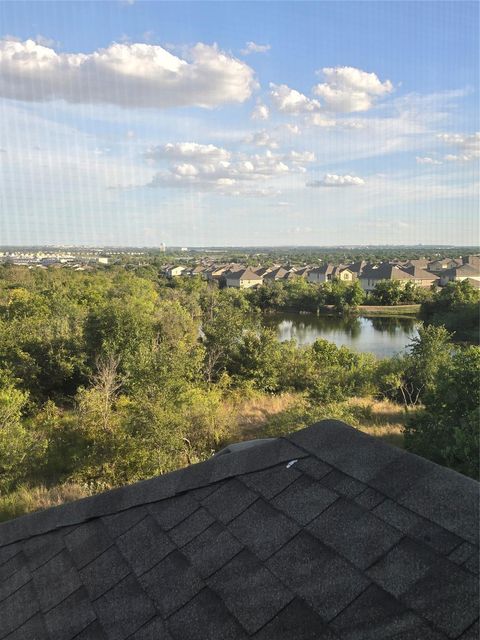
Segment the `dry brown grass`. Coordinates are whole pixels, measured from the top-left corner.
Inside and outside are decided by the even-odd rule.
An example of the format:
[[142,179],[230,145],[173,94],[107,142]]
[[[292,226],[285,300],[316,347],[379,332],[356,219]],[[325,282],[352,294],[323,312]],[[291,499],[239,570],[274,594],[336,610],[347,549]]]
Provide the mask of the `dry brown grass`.
[[41,510],[60,505],[65,503],[89,496],[90,492],[84,487],[80,485],[72,483],[67,483],[48,488],[42,485],[35,487],[21,486],[15,491],[7,495],[0,497],[0,521],[7,520],[29,512]]
[[298,402],[298,395],[293,393],[278,394],[280,395],[255,394],[245,399],[237,400],[231,408],[231,414],[235,416],[235,424],[228,435],[228,441],[233,442],[252,439],[262,437],[262,430],[271,418],[286,411]]
[[403,447],[403,431],[408,415],[402,406],[388,400],[378,400],[366,398],[352,398],[346,403],[357,417],[358,425],[355,425],[358,429],[370,435],[384,439],[389,443],[399,447]]

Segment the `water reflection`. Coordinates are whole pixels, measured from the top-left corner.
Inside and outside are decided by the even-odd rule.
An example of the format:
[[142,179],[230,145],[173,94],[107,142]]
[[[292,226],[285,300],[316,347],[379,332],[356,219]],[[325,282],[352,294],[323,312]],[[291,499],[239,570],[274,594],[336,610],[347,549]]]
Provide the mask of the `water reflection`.
[[416,318],[406,317],[352,317],[344,318],[340,317],[293,314],[276,314],[265,318],[265,324],[277,330],[277,336],[280,341],[296,340],[299,345],[305,345],[312,344],[317,338],[324,338],[340,346],[344,345],[354,350],[362,352],[370,352],[379,357],[387,357],[403,351],[410,342],[411,338],[418,335],[419,322]]

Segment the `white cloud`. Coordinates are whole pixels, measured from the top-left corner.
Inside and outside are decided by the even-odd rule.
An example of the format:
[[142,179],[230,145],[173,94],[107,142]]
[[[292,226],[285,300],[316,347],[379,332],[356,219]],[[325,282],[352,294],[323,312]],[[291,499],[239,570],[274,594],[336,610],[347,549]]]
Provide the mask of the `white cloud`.
[[375,99],[390,93],[393,89],[392,83],[388,80],[381,82],[375,73],[369,73],[353,67],[342,67],[330,68],[326,67],[319,71],[324,76],[325,82],[315,86],[313,92],[318,96],[322,98],[326,109],[337,112],[350,112],[365,111],[371,108]]
[[296,90],[291,88],[284,84],[279,85],[270,82],[270,98],[272,103],[278,111],[294,115],[320,110],[320,104],[317,100],[309,98]]
[[307,184],[307,186],[314,187],[341,187],[360,186],[365,184],[365,180],[359,177],[350,175],[346,175],[326,174],[322,179],[313,181]]
[[268,52],[271,48],[271,46],[267,44],[268,45],[263,45],[250,41],[246,43],[245,48],[241,50],[241,55],[248,55],[254,53],[264,53]]
[[146,155],[147,159],[158,160],[164,159],[179,160],[202,161],[216,162],[230,159],[231,153],[227,150],[211,144],[205,145],[192,142],[179,142],[175,143],[168,143],[164,145],[152,147],[147,150]]
[[438,165],[442,164],[442,162],[434,158],[428,156],[422,157],[417,156],[415,161],[419,164],[423,164]]
[[444,156],[444,159],[449,162],[468,162],[480,158],[480,132],[468,135],[466,134],[450,134],[446,133],[437,135],[437,138],[450,146],[456,147],[457,151],[457,154],[448,154]]
[[47,37],[40,34],[38,34],[35,38],[35,42],[40,45],[47,47],[52,47],[59,44],[55,41],[56,40]]
[[254,120],[267,120],[269,117],[269,110],[267,106],[264,104],[261,103],[257,104],[252,112],[251,117]]
[[114,44],[89,54],[79,53],[56,53],[52,48],[38,44],[32,40],[21,42],[3,39],[0,43],[0,96],[11,99],[33,101],[64,100],[71,103],[107,103],[127,107],[151,107],[164,108],[178,106],[196,106],[209,108],[232,102],[243,102],[249,98],[256,85],[253,71],[247,64],[219,50],[217,46],[199,43],[190,48],[184,59],[176,56],[159,46],[146,44]]
[[279,147],[279,144],[267,131],[263,130],[258,132],[250,134],[245,140],[246,143],[265,147],[272,149],[275,149]]
[[[248,154],[224,150],[224,158],[198,154],[189,156],[188,161],[171,164],[167,169],[159,171],[147,186],[154,187],[176,187],[193,189],[199,191],[212,191],[232,195],[271,195],[275,179],[290,174],[300,174],[306,172],[299,162],[310,162],[314,160],[314,155],[309,152],[291,152],[287,154],[278,154],[268,150],[263,154]],[[166,158],[161,154],[158,159]],[[263,186],[256,186],[261,182]]]

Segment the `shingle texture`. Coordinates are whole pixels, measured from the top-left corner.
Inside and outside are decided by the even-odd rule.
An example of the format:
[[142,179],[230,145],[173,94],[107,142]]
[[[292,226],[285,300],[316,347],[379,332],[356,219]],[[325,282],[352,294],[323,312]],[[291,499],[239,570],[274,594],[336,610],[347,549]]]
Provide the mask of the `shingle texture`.
[[337,421],[323,421],[286,438],[276,439],[242,451],[228,453],[168,475],[18,519],[0,525],[0,640],[322,640],[465,640],[478,637],[478,482],[386,445]]

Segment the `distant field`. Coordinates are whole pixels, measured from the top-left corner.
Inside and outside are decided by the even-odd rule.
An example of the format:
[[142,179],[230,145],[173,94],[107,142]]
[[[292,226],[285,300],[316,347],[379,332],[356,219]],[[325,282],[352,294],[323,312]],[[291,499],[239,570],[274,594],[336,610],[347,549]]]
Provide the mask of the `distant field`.
[[419,314],[421,306],[420,304],[411,304],[407,305],[384,306],[366,305],[358,306],[358,312],[365,316],[372,315],[380,316],[387,315],[415,315]]

